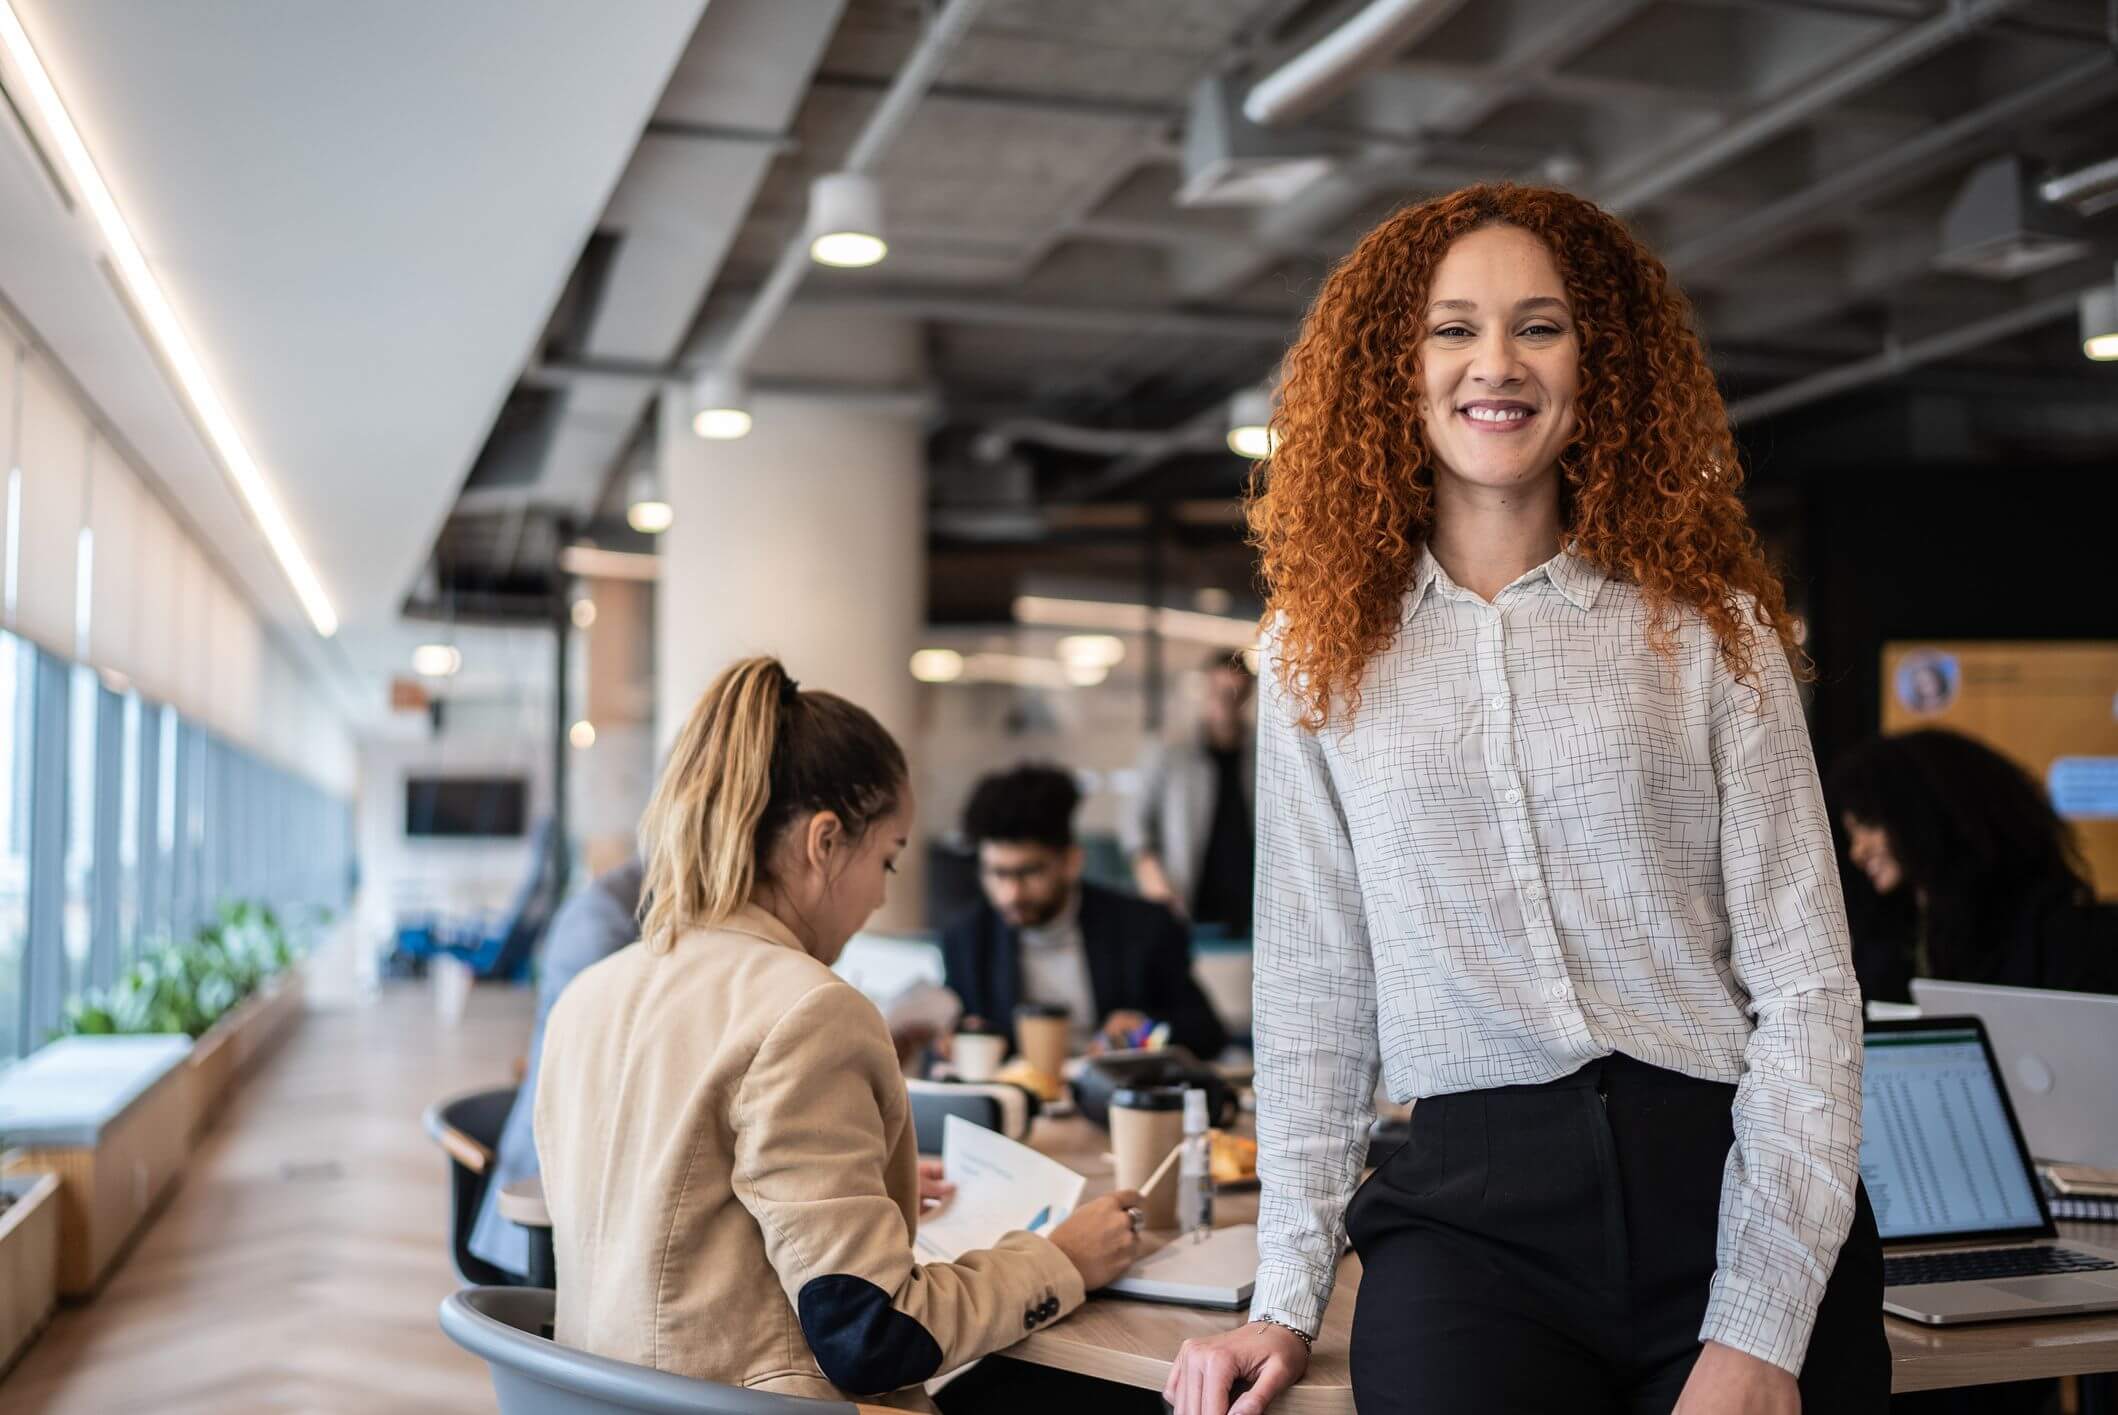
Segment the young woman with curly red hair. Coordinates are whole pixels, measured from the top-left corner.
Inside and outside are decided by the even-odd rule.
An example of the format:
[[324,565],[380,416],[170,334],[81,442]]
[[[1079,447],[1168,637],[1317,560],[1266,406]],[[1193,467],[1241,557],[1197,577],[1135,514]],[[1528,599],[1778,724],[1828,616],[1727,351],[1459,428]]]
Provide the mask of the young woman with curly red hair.
[[[1275,448],[1250,511],[1269,594],[1268,667],[1261,673],[1255,1024],[1261,1179],[1260,1264],[1251,1325],[1182,1353],[1165,1393],[1184,1415],[1253,1414],[1304,1372],[1347,1238],[1363,1259],[1350,1351],[1354,1394],[1363,1415],[1403,1410],[1768,1412],[1876,1410],[1888,1399],[1879,1242],[1858,1178],[1861,1018],[1830,831],[1796,688],[1785,599],[1745,519],[1728,419],[1683,301],[1660,264],[1607,212],[1561,191],[1478,186],[1397,212],[1328,277],[1284,366]],[[1358,1186],[1378,1072],[1395,1102],[1415,1102],[1410,1140]]]

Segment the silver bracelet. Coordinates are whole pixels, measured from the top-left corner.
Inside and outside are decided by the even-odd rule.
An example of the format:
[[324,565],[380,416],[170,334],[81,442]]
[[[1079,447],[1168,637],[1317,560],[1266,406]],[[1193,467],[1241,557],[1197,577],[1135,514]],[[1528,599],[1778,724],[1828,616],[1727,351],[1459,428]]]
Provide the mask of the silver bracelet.
[[1313,1350],[1314,1336],[1292,1325],[1267,1316],[1256,1319],[1262,1324],[1273,1326],[1290,1332],[1298,1337],[1307,1349]]

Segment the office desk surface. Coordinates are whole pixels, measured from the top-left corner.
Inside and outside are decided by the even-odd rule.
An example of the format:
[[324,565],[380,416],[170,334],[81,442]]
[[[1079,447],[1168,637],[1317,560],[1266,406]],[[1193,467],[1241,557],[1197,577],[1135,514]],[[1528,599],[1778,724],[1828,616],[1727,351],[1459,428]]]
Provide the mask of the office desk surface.
[[[1942,1329],[1884,1318],[1893,1357],[1893,1391],[1906,1392],[2118,1370],[2118,1312],[2099,1316],[1993,1323]],[[1008,1356],[1138,1387],[1161,1389],[1181,1342],[1231,1330],[1245,1323],[1246,1314],[1094,1297],[1076,1313],[1025,1338]],[[1353,1415],[1347,1345],[1360,1274],[1359,1260],[1350,1254],[1341,1261],[1338,1282],[1304,1380],[1274,1403],[1275,1415]],[[1112,1186],[1107,1136],[1084,1120],[1039,1120],[1030,1138],[1032,1145],[1088,1176],[1090,1196]],[[1223,1223],[1249,1222],[1256,1218],[1257,1196],[1253,1193],[1222,1194],[1216,1201],[1216,1219]],[[2109,1225],[2062,1225],[2062,1232],[2079,1241],[2118,1246],[2118,1230]]]

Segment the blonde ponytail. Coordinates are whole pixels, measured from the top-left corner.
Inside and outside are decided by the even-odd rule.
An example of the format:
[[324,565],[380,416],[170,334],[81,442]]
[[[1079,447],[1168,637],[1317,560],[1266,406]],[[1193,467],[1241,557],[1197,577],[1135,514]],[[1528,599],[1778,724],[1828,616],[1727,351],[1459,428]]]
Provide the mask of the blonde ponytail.
[[724,670],[699,700],[676,741],[642,820],[643,895],[649,900],[641,935],[651,951],[666,952],[685,928],[711,927],[729,917],[749,899],[758,873],[753,841],[770,799],[772,757],[777,744],[782,686],[791,682],[776,659],[761,656],[741,661]]
[[851,838],[894,808],[906,779],[906,764],[896,741],[864,709],[828,693],[801,691],[776,658],[754,657],[729,665],[701,696],[673,746],[639,828],[644,865],[642,938],[651,952],[666,953],[687,930],[716,927],[748,903],[765,870],[765,858],[781,829],[804,811],[832,810]]

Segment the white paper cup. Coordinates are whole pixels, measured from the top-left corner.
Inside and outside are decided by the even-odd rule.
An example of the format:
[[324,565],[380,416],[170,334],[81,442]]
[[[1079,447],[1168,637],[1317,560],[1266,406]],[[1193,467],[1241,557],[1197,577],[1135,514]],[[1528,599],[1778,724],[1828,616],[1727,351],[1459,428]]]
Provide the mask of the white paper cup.
[[951,1047],[951,1059],[957,1078],[967,1082],[982,1082],[991,1080],[1004,1061],[1007,1047],[1006,1038],[997,1034],[960,1032],[954,1035]]

